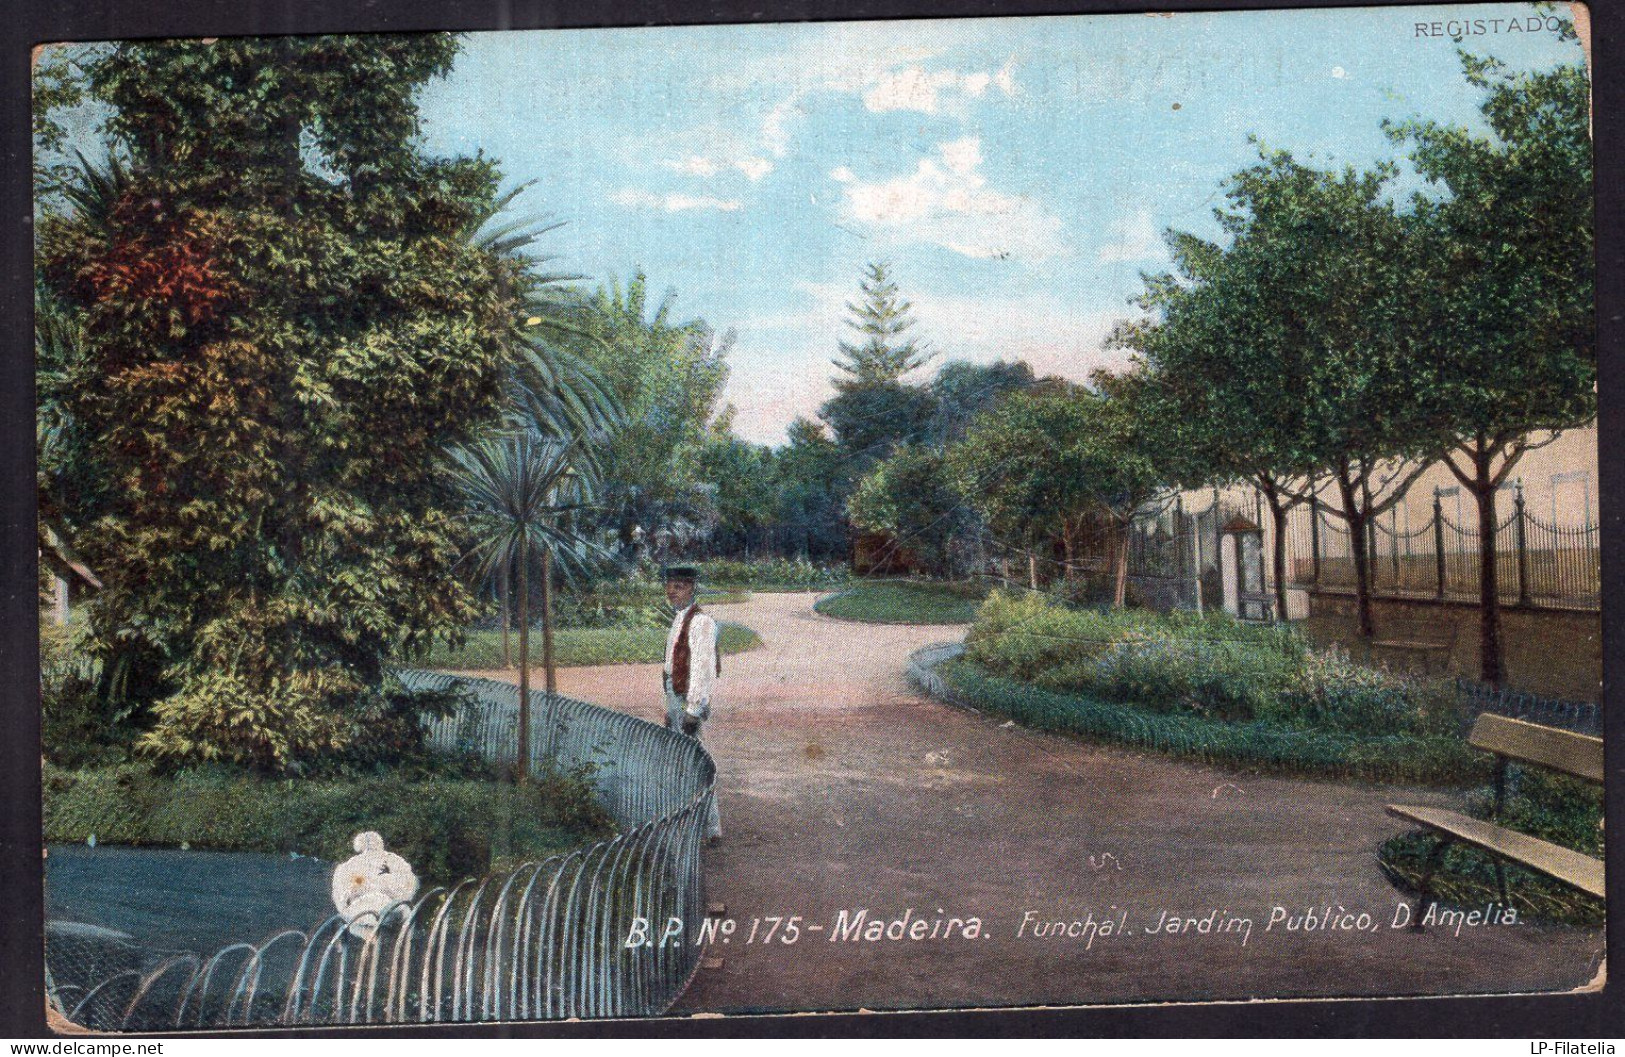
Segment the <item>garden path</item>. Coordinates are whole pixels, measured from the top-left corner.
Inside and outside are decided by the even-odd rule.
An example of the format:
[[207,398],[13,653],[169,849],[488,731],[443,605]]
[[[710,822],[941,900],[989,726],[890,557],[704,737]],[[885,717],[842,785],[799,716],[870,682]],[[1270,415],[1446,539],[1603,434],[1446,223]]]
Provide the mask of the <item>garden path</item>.
[[[675,1012],[914,1008],[1333,995],[1396,995],[1558,990],[1586,985],[1601,964],[1602,931],[1516,925],[1434,929],[1422,934],[1388,927],[1402,901],[1377,869],[1376,848],[1399,829],[1384,803],[1458,803],[1460,794],[1248,775],[1024,730],[920,697],[904,680],[904,661],[919,646],[961,636],[964,628],[855,625],[815,615],[812,594],[758,594],[726,615],[759,631],[764,648],[726,659],[706,742],[718,761],[724,840],[706,852],[707,895],[739,923],[718,968],[703,969]],[[658,721],[661,715],[656,665],[566,669],[560,673],[561,692]],[[862,908],[871,919],[981,917],[985,938],[831,941],[837,914]],[[1265,930],[1274,906],[1295,918],[1327,906],[1373,916],[1373,932]],[[1020,927],[1028,910],[1043,922],[1128,917],[1116,935],[1037,938]],[[799,915],[803,930],[797,943],[744,944],[753,917]],[[1253,920],[1251,932],[1150,932],[1165,911],[1180,917]]]

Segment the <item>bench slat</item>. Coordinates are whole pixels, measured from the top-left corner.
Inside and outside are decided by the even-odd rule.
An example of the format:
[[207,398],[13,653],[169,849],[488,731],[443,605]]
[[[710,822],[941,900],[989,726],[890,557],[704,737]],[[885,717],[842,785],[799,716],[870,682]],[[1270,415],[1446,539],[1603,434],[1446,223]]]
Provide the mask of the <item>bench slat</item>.
[[1604,778],[1604,762],[1601,738],[1535,724],[1490,713],[1482,713],[1474,725],[1468,742],[1473,747],[1515,760],[1529,762],[1601,784]]
[[1578,888],[1600,899],[1605,897],[1604,866],[1602,861],[1519,832],[1446,810],[1419,806],[1388,805],[1387,812],[1394,816],[1412,821],[1462,842],[1477,846]]

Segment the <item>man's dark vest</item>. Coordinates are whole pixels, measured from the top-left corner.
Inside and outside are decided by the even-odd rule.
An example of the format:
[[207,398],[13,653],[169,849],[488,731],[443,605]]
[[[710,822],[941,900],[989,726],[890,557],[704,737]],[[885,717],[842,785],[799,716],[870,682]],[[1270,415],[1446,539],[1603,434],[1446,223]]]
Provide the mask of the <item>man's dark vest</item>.
[[[690,624],[695,614],[701,610],[697,603],[690,607],[683,619],[673,651],[672,661],[671,684],[672,690],[676,695],[686,697],[689,688],[691,664],[691,647],[689,641]],[[720,647],[716,652],[716,674],[720,675]]]

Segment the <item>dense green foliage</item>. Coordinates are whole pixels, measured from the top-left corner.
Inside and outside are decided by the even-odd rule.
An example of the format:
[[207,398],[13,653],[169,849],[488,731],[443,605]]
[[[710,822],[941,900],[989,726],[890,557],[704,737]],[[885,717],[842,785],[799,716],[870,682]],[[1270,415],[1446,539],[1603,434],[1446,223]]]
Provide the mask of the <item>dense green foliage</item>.
[[1077,735],[1222,765],[1267,771],[1401,783],[1452,785],[1481,778],[1486,770],[1459,738],[1406,736],[1368,737],[1292,727],[1262,721],[1238,722],[1209,719],[1190,714],[1158,712],[1135,705],[1109,702],[1083,694],[1054,691],[995,675],[971,661],[949,661],[938,668],[952,700],[998,715],[1007,716],[1032,729]]
[[96,690],[97,668],[86,659],[77,640],[83,628],[76,623],[67,627],[41,622],[40,691],[42,711],[42,748],[46,758],[67,767],[121,761],[133,736],[126,717],[107,710]]
[[979,601],[985,592],[980,585],[898,581],[860,581],[834,595],[819,600],[815,605],[816,612],[839,619],[871,623],[902,624],[965,624],[975,619]]
[[360,751],[375,731],[412,732],[407,698],[389,685],[385,662],[467,622],[474,609],[455,576],[459,531],[433,480],[439,452],[495,416],[507,370],[520,267],[468,238],[496,197],[497,173],[488,161],[432,159],[418,149],[415,91],[449,69],[457,44],[445,35],[138,42],[117,45],[89,70],[90,92],[113,109],[108,128],[128,162],[104,194],[41,221],[38,260],[41,279],[78,330],[78,354],[43,400],[62,408],[61,462],[42,497],[105,587],[90,604],[87,645],[100,665],[108,708],[135,710],[143,749],[166,760],[231,760],[270,772],[321,756]]
[[[1515,771],[1516,792],[1510,793],[1498,824],[1599,858],[1604,856],[1603,806],[1602,791],[1598,786],[1535,768]],[[1514,864],[1506,866],[1509,899],[1524,917],[1567,924],[1600,925],[1605,919],[1603,902]],[[1472,908],[1500,900],[1494,860],[1481,850],[1457,844],[1445,852],[1429,886],[1441,901]],[[1385,874],[1405,892],[1417,893],[1424,862],[1435,843],[1432,835],[1414,831],[1394,837],[1384,844],[1378,857]],[[1492,818],[1493,790],[1487,787],[1476,791],[1469,801],[1467,812],[1478,818]]]
[[599,288],[576,309],[581,336],[568,343],[599,372],[623,409],[624,420],[608,440],[600,460],[605,520],[624,547],[632,547],[638,531],[648,536],[682,519],[698,526],[708,515],[700,457],[727,378],[726,358],[733,335],[718,337],[702,319],[676,320],[673,290],[651,306],[646,276],[639,273],[623,285],[617,280]]
[[701,562],[698,567],[702,589],[708,585],[720,588],[747,588],[753,591],[795,591],[823,589],[846,582],[849,578],[849,571],[842,565],[820,565],[802,558],[789,559],[764,559],[744,561],[729,559],[714,559]]
[[97,843],[300,854],[336,861],[349,857],[355,832],[377,830],[390,849],[404,856],[427,883],[450,883],[519,861],[539,859],[612,834],[612,828],[586,773],[544,773],[525,786],[502,784],[475,764],[409,780],[400,776],[281,781],[212,768],[159,775],[140,765],[125,765],[71,771],[47,765],[44,777],[44,840],[48,843],[81,843],[94,836]]
[[1013,394],[977,418],[965,439],[948,451],[948,470],[960,495],[982,516],[999,540],[1028,547],[1058,536],[1070,562],[1081,534],[1094,523],[1107,526],[1114,578],[1113,596],[1117,605],[1124,603],[1127,566],[1127,529],[1136,511],[1157,492],[1164,479],[1155,460],[1155,447],[1146,441],[1147,425],[1131,417],[1129,405],[1105,392],[1094,392],[1067,385],[1054,385],[1038,391]]
[[853,524],[866,531],[884,533],[933,571],[944,574],[948,568],[949,548],[956,535],[972,527],[973,515],[955,488],[944,454],[931,448],[905,444],[861,479],[847,503]]
[[[563,627],[554,633],[554,663],[561,667],[601,665],[658,663],[663,660],[667,635],[666,625],[656,626]],[[500,632],[488,630],[467,632],[461,646],[454,648],[439,644],[424,658],[416,662],[423,667],[456,671],[497,670],[516,665],[520,654],[514,649],[505,665]],[[719,622],[719,650],[725,656],[760,647],[761,639],[753,630],[738,624]],[[531,663],[540,663],[542,659],[539,636],[530,638]]]
[[1102,700],[1121,701],[1152,712],[1177,713],[1229,721],[1263,721],[1277,726],[1378,737],[1395,735],[1459,738],[1459,716],[1451,686],[1415,681],[1355,663],[1339,651],[1318,651],[1296,633],[1281,627],[1240,623],[1225,616],[1069,609],[1040,594],[997,592],[984,604],[966,640],[966,657],[994,674],[1055,691],[1080,692]]

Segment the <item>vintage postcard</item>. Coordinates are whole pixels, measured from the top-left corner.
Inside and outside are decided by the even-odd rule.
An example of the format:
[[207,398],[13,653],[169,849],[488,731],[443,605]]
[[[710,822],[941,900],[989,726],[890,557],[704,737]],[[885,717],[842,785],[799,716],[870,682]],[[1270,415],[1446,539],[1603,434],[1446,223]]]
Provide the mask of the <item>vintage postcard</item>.
[[1578,3],[1444,6],[53,43],[34,53],[34,199],[46,996],[54,1030],[99,1032],[1571,992],[1605,980],[1601,600],[1589,13]]

